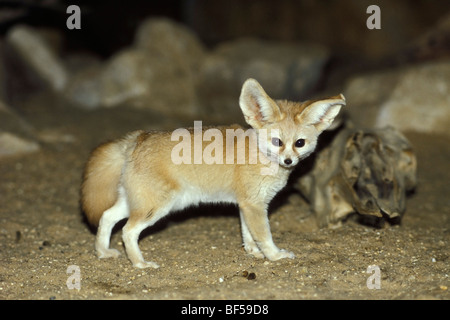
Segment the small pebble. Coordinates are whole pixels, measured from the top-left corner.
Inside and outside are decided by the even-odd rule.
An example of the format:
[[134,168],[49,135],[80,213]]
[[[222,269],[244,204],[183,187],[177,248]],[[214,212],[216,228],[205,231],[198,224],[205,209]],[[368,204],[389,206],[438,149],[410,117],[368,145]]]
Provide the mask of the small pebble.
[[17,230],[19,231],[16,231],[16,235],[15,242],[18,243],[21,239],[21,231]]
[[255,273],[251,272],[250,274],[249,272],[247,279],[250,280],[254,280],[256,277]]

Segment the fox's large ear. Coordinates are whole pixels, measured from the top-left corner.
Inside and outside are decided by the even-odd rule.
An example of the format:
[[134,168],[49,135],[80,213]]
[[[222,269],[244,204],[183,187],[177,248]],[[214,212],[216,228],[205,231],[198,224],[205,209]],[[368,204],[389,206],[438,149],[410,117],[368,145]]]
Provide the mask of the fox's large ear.
[[246,121],[249,125],[256,129],[263,127],[266,123],[276,122],[281,119],[281,111],[277,105],[266,93],[258,82],[253,79],[247,79],[243,85],[239,101],[240,106]]
[[334,119],[338,114],[342,106],[346,105],[346,101],[344,96],[342,94],[323,100],[316,101],[307,106],[302,113],[297,116],[297,120],[301,123],[308,125],[314,125],[319,132],[321,132],[328,128],[332,123]]

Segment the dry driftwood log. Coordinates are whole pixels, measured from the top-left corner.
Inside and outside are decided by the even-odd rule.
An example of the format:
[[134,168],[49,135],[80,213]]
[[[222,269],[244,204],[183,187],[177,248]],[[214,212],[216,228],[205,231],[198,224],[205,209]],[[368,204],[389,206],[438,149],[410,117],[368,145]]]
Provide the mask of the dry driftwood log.
[[338,224],[349,214],[355,212],[374,221],[385,221],[399,222],[406,208],[405,200],[407,192],[413,190],[416,185],[416,158],[410,142],[398,131],[391,127],[386,128],[361,130],[346,128],[340,130],[329,145],[318,153],[312,170],[299,178],[296,185],[310,203],[312,210],[316,216],[320,227],[330,226]]

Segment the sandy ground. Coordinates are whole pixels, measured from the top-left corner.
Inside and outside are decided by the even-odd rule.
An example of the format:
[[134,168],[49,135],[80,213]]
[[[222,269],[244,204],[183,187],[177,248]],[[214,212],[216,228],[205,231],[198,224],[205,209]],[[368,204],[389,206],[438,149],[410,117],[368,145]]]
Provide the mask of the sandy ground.
[[[405,133],[415,146],[418,158],[418,188],[408,199],[407,210],[401,225],[377,229],[359,224],[355,219],[349,219],[342,227],[335,229],[318,229],[305,201],[290,188],[277,197],[270,218],[274,241],[279,247],[291,250],[296,254],[296,259],[273,262],[255,259],[242,250],[238,213],[235,207],[206,206],[170,216],[142,234],[140,246],[145,258],[159,263],[160,269],[134,269],[125,255],[119,227],[112,237],[112,245],[123,253],[117,260],[98,260],[94,251],[95,231],[86,224],[79,206],[79,190],[83,167],[90,151],[100,142],[118,137],[133,129],[170,128],[193,124],[135,111],[122,109],[88,112],[50,107],[46,100],[36,100],[24,108],[24,115],[36,128],[44,142],[41,152],[0,161],[0,299],[267,299],[450,299],[450,252],[449,248],[450,224],[450,170],[450,137]],[[376,272],[366,273],[370,265],[375,265],[380,277],[380,289],[374,289]],[[80,290],[73,288],[78,282]],[[80,277],[77,283],[77,270]]]

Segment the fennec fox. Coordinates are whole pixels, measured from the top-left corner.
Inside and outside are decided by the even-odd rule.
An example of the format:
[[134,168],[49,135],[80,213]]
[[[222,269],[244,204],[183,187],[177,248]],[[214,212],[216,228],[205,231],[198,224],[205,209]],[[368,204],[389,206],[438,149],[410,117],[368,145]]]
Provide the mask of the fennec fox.
[[[286,184],[289,175],[295,165],[314,151],[319,134],[329,127],[345,102],[345,97],[341,95],[322,100],[299,103],[271,99],[255,79],[249,79],[244,83],[241,93],[239,103],[246,121],[252,128],[247,130],[237,125],[197,130],[193,129],[183,129],[184,144],[181,149],[179,139],[174,140],[172,132],[153,132],[135,131],[118,140],[100,146],[94,150],[85,168],[81,193],[83,209],[90,223],[98,226],[95,247],[99,258],[119,257],[119,250],[109,248],[112,227],[120,220],[129,218],[123,229],[123,242],[129,259],[137,268],[158,267],[157,263],[145,261],[138,246],[138,238],[141,232],[172,211],[203,202],[223,202],[234,203],[239,205],[243,243],[246,252],[256,257],[272,260],[295,257],[293,253],[279,248],[273,242],[269,225],[267,209],[269,203]],[[183,148],[182,161],[174,156]],[[249,143],[233,143],[242,138]],[[211,141],[215,140],[208,145],[202,141]],[[253,161],[256,153],[259,161]]]

